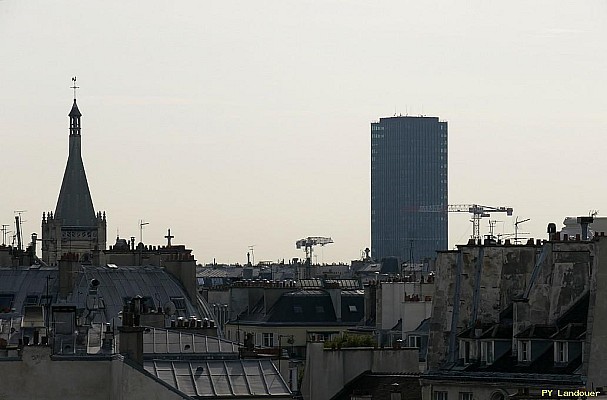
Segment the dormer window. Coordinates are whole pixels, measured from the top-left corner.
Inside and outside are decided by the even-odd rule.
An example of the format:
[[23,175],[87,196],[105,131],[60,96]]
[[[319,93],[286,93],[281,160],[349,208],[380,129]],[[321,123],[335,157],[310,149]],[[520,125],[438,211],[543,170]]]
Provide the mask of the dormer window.
[[12,309],[13,306],[14,294],[0,294],[0,313],[10,313]]
[[481,361],[486,363],[488,365],[492,364],[494,361],[494,342],[492,341],[486,341],[481,343]]
[[554,359],[556,363],[567,363],[568,361],[568,342],[564,341],[556,341],[554,347]]
[[416,335],[412,335],[408,337],[408,347],[412,347],[419,348],[421,347],[421,336]]
[[464,364],[468,364],[472,361],[470,361],[471,357],[471,344],[469,340],[460,340],[460,359],[462,359],[464,363]]
[[518,353],[518,361],[521,362],[526,362],[531,361],[531,345],[530,341],[526,340],[521,340],[520,342],[519,340]]

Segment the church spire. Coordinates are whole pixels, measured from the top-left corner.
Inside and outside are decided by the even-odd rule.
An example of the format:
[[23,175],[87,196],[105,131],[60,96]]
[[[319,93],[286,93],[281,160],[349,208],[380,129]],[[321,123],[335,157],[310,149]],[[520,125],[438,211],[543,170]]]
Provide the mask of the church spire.
[[81,155],[81,114],[76,103],[76,77],[72,78],[74,93],[74,102],[70,112],[68,115],[70,119],[69,152],[67,163],[57,204],[55,214],[55,218],[61,220],[63,226],[80,227],[92,227],[96,226],[96,218]]

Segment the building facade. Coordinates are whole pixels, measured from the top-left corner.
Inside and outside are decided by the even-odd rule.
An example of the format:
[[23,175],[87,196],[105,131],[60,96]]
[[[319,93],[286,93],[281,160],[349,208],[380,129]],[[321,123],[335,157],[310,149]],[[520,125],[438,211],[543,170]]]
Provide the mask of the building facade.
[[428,372],[422,376],[423,400],[484,399],[501,400],[509,398],[531,399],[541,397],[544,390],[574,391],[582,388],[602,391],[607,386],[606,323],[603,317],[607,309],[607,301],[604,292],[607,285],[607,239],[604,234],[595,232],[595,237],[590,239],[552,233],[549,240],[528,241],[527,245],[512,245],[507,241],[503,244],[471,242],[455,251],[440,252],[437,262],[437,279],[429,335]]
[[439,121],[439,117],[427,117],[399,116],[380,119],[371,125],[371,254],[376,261],[388,257],[397,257],[400,262],[409,261],[417,262],[429,258],[434,258],[437,250],[445,250],[447,246],[448,224],[446,212],[428,212],[428,210],[446,210],[448,204],[447,133],[447,122]]

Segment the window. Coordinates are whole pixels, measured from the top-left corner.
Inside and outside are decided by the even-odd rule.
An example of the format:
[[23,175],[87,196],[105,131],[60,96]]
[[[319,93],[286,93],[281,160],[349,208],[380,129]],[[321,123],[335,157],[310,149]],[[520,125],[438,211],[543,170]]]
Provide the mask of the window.
[[473,393],[471,392],[459,392],[459,400],[473,400]]
[[481,361],[482,361],[489,365],[493,363],[494,361],[494,344],[493,340],[488,342],[482,342],[481,345]]
[[320,305],[319,305],[315,307],[316,313],[324,313],[325,311],[324,312],[324,307]]
[[28,306],[31,305],[38,305],[38,296],[36,295],[27,295],[25,299],[24,305]]
[[274,334],[272,333],[264,333],[262,334],[263,342],[263,346],[268,347],[273,347],[274,345]]
[[461,358],[465,364],[470,363],[470,357],[471,349],[470,342],[466,340],[460,340],[460,350],[459,348],[460,354],[460,360]]
[[182,297],[170,297],[170,301],[174,303],[177,311],[186,311],[186,303],[184,298]]
[[519,341],[519,348],[518,352],[519,358],[518,356],[518,361],[530,361],[531,359],[531,352],[530,341]]
[[7,313],[11,312],[13,305],[14,294],[0,294],[0,313]]
[[435,391],[433,400],[448,400],[448,392],[444,391]]
[[357,308],[356,305],[349,305],[349,311],[352,312],[357,312]]
[[408,337],[408,346],[411,347],[420,348],[421,346],[421,336],[417,336],[413,335]]
[[564,363],[568,362],[568,343],[563,341],[559,341],[555,342],[555,352],[554,356],[555,362],[560,363]]
[[297,314],[302,314],[303,312],[302,306],[300,305],[294,305],[293,308],[293,312]]

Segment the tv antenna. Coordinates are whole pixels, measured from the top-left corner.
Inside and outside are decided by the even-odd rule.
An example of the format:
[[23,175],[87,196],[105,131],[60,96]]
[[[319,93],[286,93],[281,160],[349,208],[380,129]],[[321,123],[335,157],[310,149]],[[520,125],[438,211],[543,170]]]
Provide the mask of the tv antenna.
[[11,231],[7,229],[10,225],[6,224],[2,224],[2,228],[0,231],[2,231],[3,235],[3,239],[2,246],[6,246],[6,238],[7,234],[11,232]]
[[[518,221],[518,217],[516,217],[514,225],[515,227],[515,235],[514,242],[515,244],[519,244],[519,239],[518,234],[519,234],[518,230],[519,230],[518,226],[521,224],[530,220],[530,218]],[[522,232],[520,233],[526,234],[528,234],[524,232]]]
[[254,247],[257,245],[253,244],[255,245],[249,245],[248,248],[250,252],[251,256],[252,263],[253,267],[255,265],[254,260]]
[[143,243],[142,236],[143,228],[144,226],[149,224],[149,222],[145,222],[142,218],[139,222],[140,238],[140,242]]

